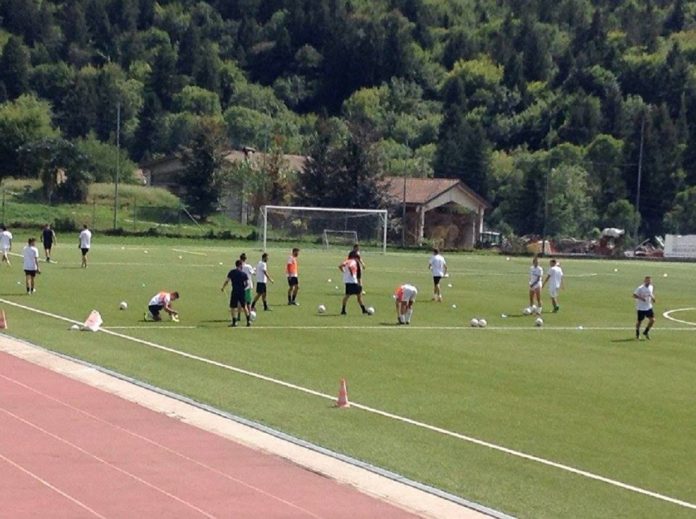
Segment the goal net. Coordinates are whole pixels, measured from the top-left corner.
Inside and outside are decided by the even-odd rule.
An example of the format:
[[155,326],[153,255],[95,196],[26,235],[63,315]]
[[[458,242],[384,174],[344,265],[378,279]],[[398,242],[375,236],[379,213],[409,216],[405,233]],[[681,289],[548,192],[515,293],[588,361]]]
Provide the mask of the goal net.
[[386,253],[387,226],[388,222],[387,210],[330,208],[281,206],[262,206],[259,222],[259,237],[264,251],[268,242],[292,241],[298,243],[312,243],[326,247],[351,245],[358,242],[363,246],[372,246],[381,248]]

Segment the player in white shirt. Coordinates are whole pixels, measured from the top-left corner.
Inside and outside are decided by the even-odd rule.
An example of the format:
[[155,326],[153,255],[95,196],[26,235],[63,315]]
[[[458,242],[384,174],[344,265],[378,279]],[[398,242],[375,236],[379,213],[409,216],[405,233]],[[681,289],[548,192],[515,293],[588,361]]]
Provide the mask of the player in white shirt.
[[353,250],[349,254],[348,258],[337,267],[343,274],[343,278],[345,286],[345,292],[342,301],[342,306],[341,315],[346,315],[346,304],[351,295],[355,295],[363,314],[369,315],[362,298],[362,287],[360,284],[358,276],[360,271],[360,267],[357,252]]
[[0,233],[0,250],[2,254],[2,262],[6,262],[9,267],[11,265],[8,254],[11,249],[13,237],[12,233],[4,226],[1,227],[2,231]]
[[39,253],[38,249],[35,245],[36,241],[35,238],[29,238],[28,243],[23,250],[23,264],[25,275],[27,295],[35,292],[35,275],[40,274],[39,261]]
[[148,304],[148,312],[145,313],[145,320],[147,321],[151,319],[155,321],[161,321],[162,319],[159,313],[163,310],[170,315],[171,319],[178,322],[178,312],[171,307],[172,302],[180,298],[178,291],[169,292],[165,291],[161,291],[152,297]]
[[550,259],[550,267],[546,277],[543,283],[544,287],[548,282],[549,286],[549,292],[553,307],[553,312],[555,313],[559,311],[560,307],[558,303],[559,290],[565,286],[563,281],[564,275],[559,263],[554,259]]
[[542,302],[541,301],[541,290],[543,283],[543,268],[539,266],[538,259],[535,255],[530,268],[529,281],[529,302],[530,308],[534,307],[534,301],[536,300],[538,312],[541,313]]
[[431,270],[433,278],[433,284],[434,288],[432,301],[442,302],[442,298],[440,284],[441,279],[447,275],[447,266],[445,258],[440,254],[439,249],[435,248],[432,250],[433,254],[429,261],[429,269]]
[[655,321],[653,307],[656,300],[654,296],[654,290],[650,276],[646,276],[643,283],[633,292],[633,297],[636,301],[637,319],[635,333],[636,339],[640,339],[640,326],[642,321],[647,318],[649,322],[643,332],[643,336],[649,341],[650,337],[649,333]]
[[397,316],[397,324],[410,324],[413,311],[413,307],[418,292],[415,286],[408,284],[404,284],[397,288],[394,294]]
[[81,268],[87,268],[87,255],[91,247],[91,242],[92,234],[85,223],[82,230],[79,235],[79,242],[78,247],[81,251],[82,259]]
[[268,253],[263,253],[261,258],[256,267],[256,294],[251,305],[252,310],[255,310],[255,305],[259,298],[261,298],[264,306],[264,311],[270,311],[267,302],[267,282],[275,283],[269,274],[267,265],[268,257]]
[[242,271],[246,273],[248,278],[247,283],[245,290],[245,298],[247,310],[251,311],[252,297],[252,290],[253,282],[255,271],[254,267],[246,262],[247,258],[246,254],[242,253],[239,258],[243,263],[242,267]]

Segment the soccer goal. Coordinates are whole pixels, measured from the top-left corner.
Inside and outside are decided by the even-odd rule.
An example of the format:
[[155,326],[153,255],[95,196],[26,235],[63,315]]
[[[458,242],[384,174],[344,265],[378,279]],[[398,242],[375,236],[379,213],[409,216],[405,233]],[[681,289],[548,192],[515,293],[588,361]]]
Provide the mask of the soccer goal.
[[259,222],[259,235],[263,249],[266,250],[268,241],[288,241],[316,243],[325,247],[351,245],[357,242],[364,246],[373,246],[381,248],[383,253],[386,252],[388,217],[388,210],[305,207],[281,206],[262,206]]

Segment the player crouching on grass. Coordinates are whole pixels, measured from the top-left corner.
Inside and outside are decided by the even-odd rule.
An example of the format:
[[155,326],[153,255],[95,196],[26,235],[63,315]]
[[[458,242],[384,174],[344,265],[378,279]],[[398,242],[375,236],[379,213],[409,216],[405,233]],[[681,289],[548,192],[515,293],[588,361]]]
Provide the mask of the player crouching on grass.
[[229,282],[232,286],[232,290],[229,307],[232,320],[229,326],[236,327],[241,318],[241,309],[243,309],[246,317],[247,327],[251,326],[250,312],[246,300],[246,289],[249,278],[248,274],[243,270],[244,262],[240,259],[235,262],[235,269],[229,271],[220,291],[224,291]]
[[359,264],[357,258],[357,254],[355,251],[351,251],[347,259],[338,266],[338,269],[343,272],[343,276],[345,285],[345,294],[342,301],[342,306],[341,315],[346,315],[346,304],[350,296],[355,295],[360,306],[363,314],[369,315],[369,314],[362,300],[362,287],[358,280]]
[[648,319],[648,324],[642,333],[647,340],[651,339],[649,333],[655,321],[653,307],[656,300],[653,294],[654,289],[651,280],[651,276],[646,276],[643,283],[634,291],[633,296],[636,301],[637,317],[635,333],[636,340],[640,338],[640,326],[642,321],[646,318]]
[[396,289],[394,296],[398,321],[397,324],[410,324],[413,311],[413,307],[418,292],[415,286],[408,284],[404,284]]
[[171,306],[172,302],[180,298],[178,291],[169,292],[163,291],[152,297],[148,305],[148,312],[145,313],[145,320],[161,321],[162,319],[159,313],[163,310],[170,315],[171,319],[178,322],[178,313]]

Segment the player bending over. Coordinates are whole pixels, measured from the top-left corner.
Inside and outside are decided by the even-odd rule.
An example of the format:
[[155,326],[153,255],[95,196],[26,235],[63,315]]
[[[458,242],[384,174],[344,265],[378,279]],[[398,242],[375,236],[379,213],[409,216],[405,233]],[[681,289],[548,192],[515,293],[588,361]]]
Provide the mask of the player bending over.
[[650,276],[646,276],[643,283],[634,291],[633,296],[636,301],[637,319],[636,324],[635,335],[636,339],[640,339],[640,326],[642,321],[647,318],[649,322],[643,332],[643,336],[649,341],[650,337],[649,333],[655,321],[653,306],[656,300],[653,294],[654,290]]
[[415,286],[408,284],[404,284],[396,289],[394,296],[398,322],[399,325],[404,324],[410,324],[413,311],[413,307],[418,292]]
[[162,319],[160,313],[163,309],[174,321],[178,321],[178,312],[171,307],[172,302],[180,298],[178,291],[168,292],[162,291],[152,297],[148,305],[148,312],[145,313],[145,320],[161,321]]

